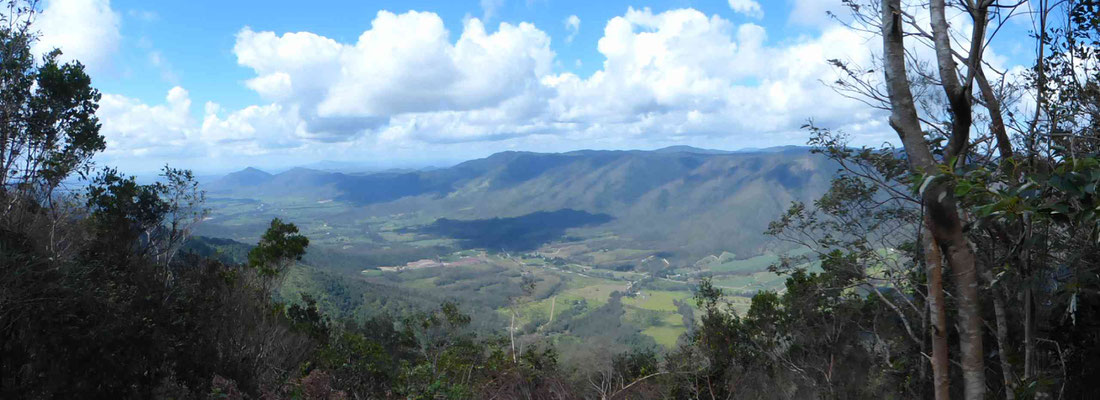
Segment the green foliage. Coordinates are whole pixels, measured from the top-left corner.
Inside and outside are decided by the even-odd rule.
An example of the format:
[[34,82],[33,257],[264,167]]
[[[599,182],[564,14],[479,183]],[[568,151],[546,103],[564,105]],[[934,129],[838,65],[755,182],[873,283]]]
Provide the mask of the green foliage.
[[204,195],[190,171],[175,169],[165,166],[162,175],[167,181],[144,185],[138,184],[134,177],[124,177],[115,170],[107,168],[95,177],[86,189],[84,208],[90,213],[89,221],[107,237],[137,242],[135,249],[140,254],[152,256],[165,266],[169,263],[190,233],[191,226],[200,221],[207,213],[203,207]]
[[895,347],[900,344],[881,341],[864,327],[882,324],[897,328],[897,321],[875,310],[873,300],[844,289],[842,278],[828,272],[818,274],[794,270],[787,280],[784,293],[765,291],[754,296],[748,312],[742,317],[723,304],[722,292],[706,280],[702,281],[695,299],[703,314],[700,322],[691,335],[689,343],[668,356],[669,369],[683,373],[666,383],[673,394],[690,397],[787,398],[791,397],[860,398],[884,396],[889,393],[905,395],[907,388],[875,352],[879,346]]
[[461,399],[495,397],[512,398],[528,392],[533,398],[542,398],[551,393],[547,388],[558,385],[558,356],[554,347],[534,345],[527,347],[514,362],[506,342],[499,338],[480,338],[468,329],[470,317],[462,313],[455,304],[445,303],[433,310],[409,315],[399,322],[387,317],[374,318],[361,325],[355,324],[341,326],[329,343],[318,351],[316,360],[311,367],[332,376],[332,386],[357,396],[370,398]]
[[247,253],[251,250],[251,246],[228,239],[214,238],[199,236],[192,236],[187,238],[180,250],[183,253],[190,253],[205,258],[215,259],[227,264],[244,264],[247,260]]
[[256,268],[262,276],[276,276],[282,274],[292,261],[301,260],[309,243],[309,239],[302,235],[298,234],[298,229],[294,224],[281,222],[283,221],[275,217],[259,242],[248,254],[248,265],[252,268]]
[[88,188],[86,196],[87,200],[86,207],[92,212],[92,220],[105,229],[117,227],[140,232],[159,226],[169,207],[168,203],[161,197],[162,189],[159,185],[139,185],[134,177],[122,177],[115,169],[107,168],[102,171]]
[[[146,189],[127,179],[112,179],[91,203],[90,222],[54,226],[52,232],[67,243],[67,248],[60,252],[38,236],[39,228],[8,224],[0,225],[0,283],[9,296],[0,302],[0,314],[4,318],[1,372],[5,384],[1,389],[4,397],[155,397],[178,393],[206,393],[214,377],[224,377],[245,393],[258,393],[262,387],[276,388],[306,357],[314,343],[326,334],[317,329],[324,319],[310,306],[291,306],[287,315],[260,290],[263,280],[248,269],[190,255],[175,258],[167,265],[146,251],[149,239],[136,221],[160,221],[169,207],[121,206],[128,198],[140,202],[156,202]],[[19,209],[25,218],[43,211]],[[273,345],[284,350],[274,353],[266,350]]]
[[328,317],[323,314],[317,307],[317,301],[308,295],[302,295],[302,302],[293,304],[286,308],[285,314],[293,328],[305,333],[315,340],[322,343],[327,340],[330,334],[329,323]]
[[0,133],[0,181],[0,186],[13,190],[21,196],[48,196],[66,177],[75,172],[84,175],[91,166],[91,157],[105,148],[105,139],[99,134],[100,127],[96,112],[101,94],[91,86],[91,80],[79,62],[59,63],[60,51],[54,50],[45,55],[40,62],[35,62],[32,45],[36,38],[28,24],[33,17],[33,10],[23,10],[4,17],[5,22],[0,30],[0,87],[4,88],[0,101],[0,108],[4,109],[3,128]]
[[[192,397],[208,393],[259,395],[261,390],[281,391],[280,387],[316,344],[327,340],[326,321],[309,298],[304,305],[273,305],[266,287],[271,278],[234,264],[177,253],[192,224],[203,217],[203,196],[190,172],[165,167],[162,182],[144,185],[109,168],[94,178],[82,197],[48,193],[73,170],[88,167],[90,154],[103,146],[93,114],[96,95],[78,64],[56,66],[56,51],[37,72],[35,104],[11,107],[33,112],[20,128],[4,129],[5,140],[21,159],[5,158],[0,198],[7,202],[0,216],[0,302],[0,383],[0,396],[14,398],[85,397],[116,398]],[[273,231],[261,243],[263,267],[299,258],[309,241],[296,235],[293,225],[273,223]],[[4,46],[27,45],[12,42],[10,27],[3,31]],[[3,101],[20,101],[18,92],[5,92]],[[19,172],[14,185],[8,172]],[[4,58],[3,62],[16,63],[20,60]]]

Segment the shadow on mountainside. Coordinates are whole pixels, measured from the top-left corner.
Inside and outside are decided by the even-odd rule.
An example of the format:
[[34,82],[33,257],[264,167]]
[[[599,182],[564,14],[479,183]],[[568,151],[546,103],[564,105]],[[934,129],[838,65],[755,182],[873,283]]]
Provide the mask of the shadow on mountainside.
[[443,218],[419,229],[419,232],[459,239],[466,248],[500,249],[510,251],[527,251],[532,250],[543,244],[563,237],[566,229],[604,224],[614,219],[608,214],[596,214],[570,209],[562,209],[555,211],[542,211],[516,217],[483,219],[479,220],[455,220]]

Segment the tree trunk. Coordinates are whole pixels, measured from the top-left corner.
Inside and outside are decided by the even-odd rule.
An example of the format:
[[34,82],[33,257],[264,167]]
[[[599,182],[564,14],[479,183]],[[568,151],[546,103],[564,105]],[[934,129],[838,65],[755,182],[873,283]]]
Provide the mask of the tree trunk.
[[1024,280],[1026,286],[1024,290],[1023,298],[1024,316],[1024,337],[1025,357],[1023,378],[1027,380],[1031,379],[1034,368],[1035,340],[1034,325],[1034,314],[1033,293],[1030,286],[1031,284],[1029,279]]
[[[963,371],[965,395],[967,399],[983,399],[985,391],[985,379],[982,337],[982,323],[975,258],[963,228],[952,191],[947,184],[931,181],[921,194],[932,237],[941,247],[955,279],[959,318],[961,363]],[[883,66],[887,91],[891,106],[890,124],[899,135],[909,160],[911,170],[930,176],[938,173],[938,166],[924,137],[907,76],[900,0],[882,0]],[[952,136],[948,146],[949,156],[947,161],[954,161],[955,156],[964,155],[968,139],[970,119],[968,91],[956,89],[959,85],[949,47],[945,49],[940,45],[944,40],[947,26],[943,14],[943,0],[933,0],[932,5],[934,40],[937,44],[937,56],[946,53],[946,59],[939,57],[942,76],[954,116]],[[958,95],[960,91],[968,95],[960,104]],[[946,65],[950,73],[943,73]]]
[[995,136],[998,149],[1002,160],[1006,160],[1012,158],[1014,153],[1010,139],[1003,119],[1001,101],[997,97],[991,85],[985,75],[983,71],[979,70],[976,76],[976,80],[980,89],[981,95],[990,116],[990,130]]
[[1014,370],[1009,359],[1010,344],[1008,328],[1008,318],[1005,305],[1006,292],[1003,291],[1004,287],[997,284],[990,268],[982,268],[981,274],[983,278],[991,287],[990,292],[994,305],[996,337],[998,354],[1006,400],[1015,400],[1015,386]]
[[[949,400],[949,363],[945,301],[942,278],[942,253],[926,225],[922,233],[922,243],[927,272],[928,305],[929,309],[931,326],[932,354],[931,362],[933,373],[934,399],[939,400]],[[925,224],[931,223],[925,217]]]
[[[972,122],[969,79],[964,83],[960,83],[951,45],[951,39],[948,23],[945,16],[945,0],[932,0],[929,7],[931,27],[940,83],[947,99],[951,116],[952,128],[946,151],[945,161],[951,163],[953,168],[959,160],[952,159],[965,157],[968,144],[969,132]],[[980,63],[980,43],[975,46],[971,45],[970,57],[977,57]],[[984,36],[984,23],[975,22],[974,34]],[[979,65],[972,60],[968,60],[969,65]],[[973,73],[973,68],[968,73]]]
[[969,246],[969,242],[962,231],[961,225],[938,227],[946,229],[950,239],[942,243],[954,276],[956,289],[955,293],[958,311],[961,361],[963,372],[965,399],[982,400],[985,394],[985,368],[984,364],[982,328],[984,323],[980,310],[979,286],[974,255]]
[[[1033,378],[1035,347],[1035,333],[1034,298],[1031,265],[1030,249],[1025,247],[1021,253],[1020,258],[1020,267],[1022,278],[1023,287],[1024,335],[1024,365],[1023,378],[1025,381]],[[1025,220],[1024,233],[1024,242],[1030,242],[1032,234],[1032,225],[1030,220]]]
[[900,0],[882,0],[883,68],[887,91],[891,106],[890,125],[898,134],[908,158],[911,170],[920,173],[935,173],[934,161],[927,143],[925,142],[906,71],[903,24],[901,18]]
[[[890,124],[898,134],[903,144],[912,171],[920,173],[935,173],[935,167],[932,155],[923,135],[907,75],[900,6],[900,0],[882,0],[882,25],[884,72],[891,108]],[[924,221],[924,252],[928,270],[929,303],[933,346],[932,368],[935,398],[941,400],[949,398],[949,363],[947,343],[947,328],[942,276],[943,254],[932,232],[933,223],[930,215],[926,213]]]
[[997,288],[992,288],[996,323],[996,332],[998,351],[998,357],[1002,371],[1002,376],[1006,400],[1015,400],[1015,381],[1013,377],[1013,370],[1011,364],[1008,359],[1008,325],[1006,312],[1003,297]]

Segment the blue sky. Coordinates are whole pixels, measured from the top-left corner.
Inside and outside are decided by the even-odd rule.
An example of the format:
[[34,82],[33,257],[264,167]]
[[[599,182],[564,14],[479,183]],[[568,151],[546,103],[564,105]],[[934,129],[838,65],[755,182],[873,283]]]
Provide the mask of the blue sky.
[[[355,42],[381,9],[399,13],[412,10],[433,12],[439,15],[452,36],[462,32],[463,21],[469,17],[485,19],[487,10],[479,0],[455,1],[326,1],[316,6],[290,0],[252,1],[156,1],[114,0],[110,4],[121,17],[120,31],[123,37],[117,57],[120,62],[112,70],[97,77],[97,84],[103,91],[122,93],[150,102],[160,101],[168,90],[177,85],[185,86],[195,99],[216,99],[227,107],[243,107],[263,101],[257,95],[243,86],[242,82],[255,76],[248,68],[238,66],[233,49],[236,34],[246,25],[257,31],[290,32],[308,31],[347,43]],[[775,42],[815,33],[815,27],[789,21],[793,0],[763,1],[764,18],[754,18],[733,12],[726,0],[646,2],[628,1],[497,0],[483,3],[500,5],[489,7],[489,24],[504,22],[529,22],[551,35],[551,46],[561,62],[557,69],[587,76],[599,69],[603,60],[596,46],[607,20],[625,13],[627,9],[649,7],[655,11],[690,8],[738,22],[753,22],[769,28]],[[564,39],[571,36],[563,21],[575,14],[581,21],[581,27],[569,43]],[[166,79],[161,68],[150,63],[149,50],[158,51],[171,72]]]
[[[110,147],[98,162],[141,174],[166,163],[204,173],[224,172],[250,165],[275,169],[330,160],[379,167],[399,167],[446,164],[506,150],[647,149],[679,144],[730,149],[805,143],[806,136],[798,127],[808,119],[849,132],[858,144],[878,144],[894,140],[882,114],[838,95],[823,84],[837,77],[824,61],[832,57],[870,66],[879,43],[826,18],[825,10],[841,10],[839,0],[589,1],[535,0],[409,1],[217,1],[49,0],[39,21],[43,48],[57,47],[85,63],[104,96],[100,115]],[[994,62],[1007,70],[1029,55],[1026,23],[1009,23],[994,44]]]

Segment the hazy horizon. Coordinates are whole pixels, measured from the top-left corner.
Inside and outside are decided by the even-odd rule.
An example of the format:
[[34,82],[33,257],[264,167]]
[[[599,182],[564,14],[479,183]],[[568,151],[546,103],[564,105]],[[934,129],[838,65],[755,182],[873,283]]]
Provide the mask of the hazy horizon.
[[[298,168],[302,168],[332,172],[350,172],[354,173],[373,172],[381,172],[389,170],[420,170],[452,167],[467,161],[482,159],[501,153],[512,151],[537,153],[556,154],[584,151],[617,151],[628,152],[635,151],[650,152],[679,147],[684,147],[701,150],[728,152],[734,153],[739,152],[749,153],[787,147],[809,147],[797,145],[787,145],[764,147],[748,147],[731,149],[717,148],[706,148],[682,145],[673,145],[656,148],[612,149],[600,149],[582,148],[560,151],[516,150],[503,150],[483,155],[451,159],[440,158],[434,161],[429,160],[413,161],[391,160],[387,162],[383,161],[325,160],[299,164],[287,163],[272,166],[246,165],[238,167],[218,169],[191,169],[197,176],[215,177],[252,168],[272,174],[276,174]],[[161,173],[161,166],[147,170],[128,172],[139,177],[149,178]]]

